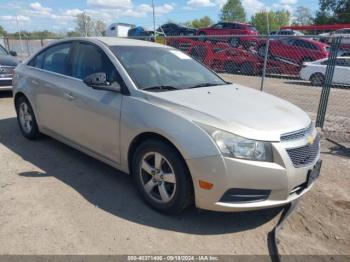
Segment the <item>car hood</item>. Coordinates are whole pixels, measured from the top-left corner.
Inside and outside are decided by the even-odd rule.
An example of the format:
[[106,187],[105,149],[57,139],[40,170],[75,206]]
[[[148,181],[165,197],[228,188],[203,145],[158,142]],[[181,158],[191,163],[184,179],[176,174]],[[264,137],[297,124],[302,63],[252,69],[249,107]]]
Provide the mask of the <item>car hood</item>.
[[147,97],[150,102],[167,108],[173,112],[179,114],[188,119],[195,122],[215,127],[235,134],[247,138],[266,141],[279,141],[282,134],[298,130],[307,127],[311,121],[308,115],[302,110],[296,106],[286,101],[266,93],[242,86],[234,84],[228,85],[191,89],[163,92],[156,92],[148,93]]
[[3,55],[5,56],[0,56],[0,65],[9,66],[17,66],[19,64],[19,60],[16,58],[12,56],[8,55]]

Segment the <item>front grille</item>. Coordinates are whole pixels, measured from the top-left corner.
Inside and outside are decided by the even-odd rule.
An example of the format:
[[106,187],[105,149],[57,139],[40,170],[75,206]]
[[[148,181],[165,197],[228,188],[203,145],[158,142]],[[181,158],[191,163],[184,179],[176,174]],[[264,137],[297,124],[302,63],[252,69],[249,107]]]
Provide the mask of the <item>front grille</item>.
[[320,149],[320,140],[318,135],[314,140],[313,144],[309,145],[309,144],[302,147],[287,149],[287,152],[292,162],[294,167],[296,167],[296,168],[305,166],[313,162],[316,158],[319,153]]
[[285,141],[296,140],[307,136],[311,134],[313,129],[312,122],[309,126],[303,129],[292,132],[286,133],[281,135],[280,139],[281,141]]
[[13,66],[0,66],[0,75],[11,74],[13,74],[14,70],[15,67]]

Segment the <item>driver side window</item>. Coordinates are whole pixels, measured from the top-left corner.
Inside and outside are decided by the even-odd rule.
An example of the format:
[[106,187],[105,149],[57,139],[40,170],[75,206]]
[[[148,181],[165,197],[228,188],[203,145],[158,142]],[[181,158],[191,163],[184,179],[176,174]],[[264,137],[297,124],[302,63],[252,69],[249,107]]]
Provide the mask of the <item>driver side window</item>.
[[94,45],[86,43],[81,42],[76,50],[73,61],[72,70],[72,76],[79,79],[84,80],[88,76],[94,73],[99,73],[103,72],[106,73],[107,81],[111,83],[116,82],[121,83],[122,81],[120,76],[115,67],[105,53],[101,49]]

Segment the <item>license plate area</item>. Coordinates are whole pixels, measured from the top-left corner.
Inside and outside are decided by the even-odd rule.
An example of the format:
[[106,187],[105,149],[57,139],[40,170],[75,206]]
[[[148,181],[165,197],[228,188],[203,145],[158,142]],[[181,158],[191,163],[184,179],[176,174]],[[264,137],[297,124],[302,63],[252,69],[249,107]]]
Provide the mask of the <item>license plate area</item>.
[[308,172],[307,181],[307,187],[308,187],[319,177],[322,164],[322,160],[319,160],[315,165],[313,169]]

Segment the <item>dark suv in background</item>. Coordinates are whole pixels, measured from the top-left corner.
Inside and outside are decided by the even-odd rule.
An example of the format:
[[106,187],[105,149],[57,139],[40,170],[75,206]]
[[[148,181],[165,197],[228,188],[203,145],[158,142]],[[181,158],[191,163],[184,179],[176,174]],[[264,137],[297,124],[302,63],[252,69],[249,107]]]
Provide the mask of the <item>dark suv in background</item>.
[[195,35],[196,33],[196,29],[187,27],[173,23],[168,23],[161,26],[156,30],[159,32],[161,32],[165,34],[165,36],[188,36]]
[[0,91],[3,90],[11,90],[12,88],[12,79],[14,71],[14,68],[19,64],[19,60],[14,56],[17,56],[17,53],[13,51],[8,52],[1,44],[0,46]]
[[255,42],[257,38],[258,33],[256,29],[253,25],[244,23],[232,22],[220,22],[209,27],[205,28],[201,28],[197,30],[197,35],[202,36],[201,40],[212,40],[212,37],[206,37],[209,36],[213,36],[217,35],[226,36],[233,36],[231,37],[226,37],[226,41],[227,41],[232,45],[230,46],[236,47],[242,44],[247,44],[250,42]]

